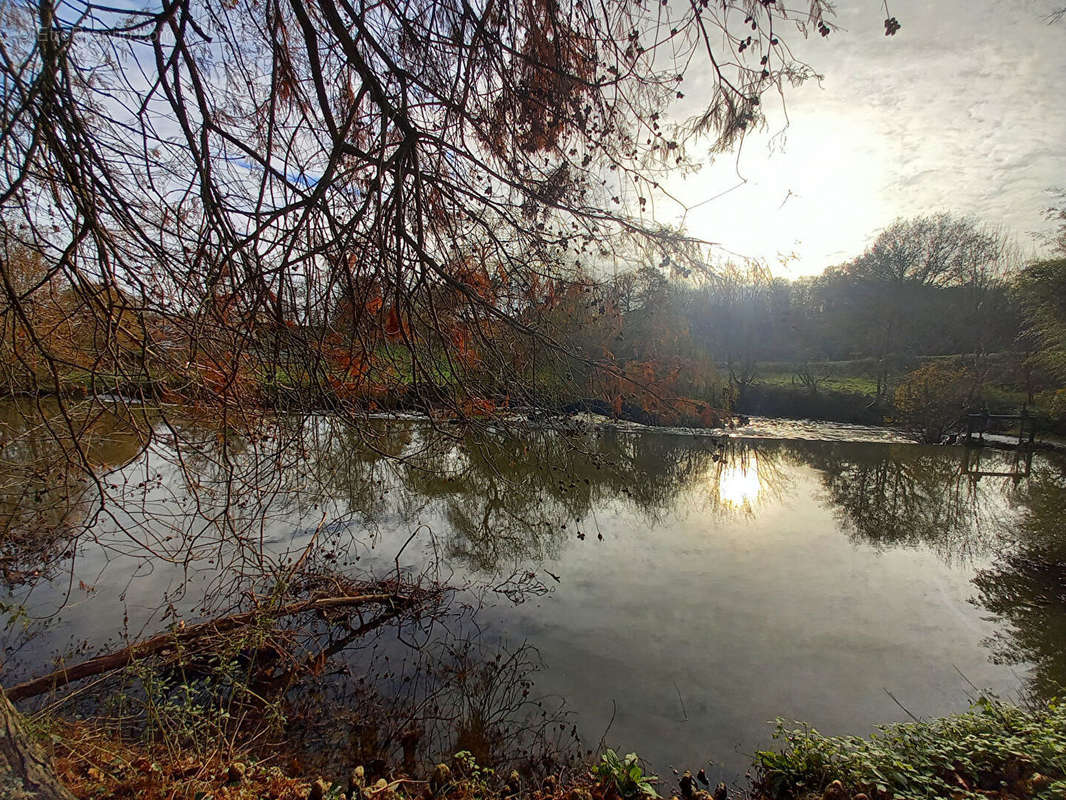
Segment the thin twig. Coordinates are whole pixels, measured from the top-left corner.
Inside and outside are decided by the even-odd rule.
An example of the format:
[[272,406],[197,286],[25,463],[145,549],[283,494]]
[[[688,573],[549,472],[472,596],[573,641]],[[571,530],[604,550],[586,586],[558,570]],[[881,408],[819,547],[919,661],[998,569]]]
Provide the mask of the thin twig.
[[895,702],[897,706],[901,709],[915,722],[921,722],[921,719],[904,706],[886,687],[883,687],[884,692]]

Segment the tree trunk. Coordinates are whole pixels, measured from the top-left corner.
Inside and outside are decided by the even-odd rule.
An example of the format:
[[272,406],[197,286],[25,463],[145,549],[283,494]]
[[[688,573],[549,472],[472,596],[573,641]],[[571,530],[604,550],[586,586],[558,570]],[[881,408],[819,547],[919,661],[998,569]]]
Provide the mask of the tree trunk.
[[27,735],[17,712],[8,700],[0,692],[0,800],[74,800],[74,796],[61,784],[40,748]]

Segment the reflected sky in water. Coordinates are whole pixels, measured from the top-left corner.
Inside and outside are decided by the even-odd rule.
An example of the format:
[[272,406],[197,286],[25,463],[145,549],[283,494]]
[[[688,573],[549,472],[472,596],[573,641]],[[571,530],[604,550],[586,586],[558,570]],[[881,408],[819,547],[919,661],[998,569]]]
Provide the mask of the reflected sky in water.
[[[52,565],[43,575],[12,582],[8,600],[26,605],[32,622],[8,627],[5,681],[42,673],[56,654],[105,649],[124,635],[158,631],[176,617],[189,619],[237,607],[244,592],[306,548],[317,530],[311,561],[350,573],[429,573],[462,588],[459,599],[482,606],[475,619],[484,645],[536,648],[543,668],[533,677],[538,692],[564,699],[587,747],[601,741],[641,753],[660,770],[715,764],[711,772],[731,780],[744,772],[753,750],[767,743],[774,716],[805,719],[827,733],[861,733],[911,712],[925,716],[961,710],[976,685],[1009,696],[1051,693],[1066,677],[1066,618],[1061,578],[1066,549],[1060,520],[1066,505],[1066,467],[1055,457],[847,440],[829,427],[826,441],[770,439],[752,440],[594,427],[575,436],[546,432],[437,433],[420,422],[376,422],[358,435],[315,418],[282,421],[253,438],[225,437],[191,422],[179,437],[160,430],[137,447],[119,437],[122,454],[99,454],[111,469],[101,487],[85,480],[79,494],[64,475],[63,513],[49,512],[56,538],[44,548]],[[41,446],[27,447],[33,431],[8,419],[3,452],[7,467],[46,484],[58,479],[39,464],[55,457]],[[17,482],[10,480],[2,498],[9,532],[19,529]],[[384,459],[364,447],[370,435],[377,450],[400,458]],[[25,573],[26,565],[9,562],[7,574]]]

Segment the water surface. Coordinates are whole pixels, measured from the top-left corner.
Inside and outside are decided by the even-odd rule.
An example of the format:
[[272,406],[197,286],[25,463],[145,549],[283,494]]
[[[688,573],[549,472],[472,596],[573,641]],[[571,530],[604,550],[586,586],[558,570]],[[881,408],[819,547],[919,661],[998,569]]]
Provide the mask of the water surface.
[[[979,686],[1006,696],[1054,694],[1066,676],[1062,514],[1066,506],[1066,467],[1060,457],[912,445],[883,430],[755,420],[751,429],[722,436],[593,425],[579,432],[481,430],[469,433],[416,420],[370,422],[357,432],[322,417],[274,421],[250,438],[194,422],[163,425],[147,411],[134,419],[120,413],[95,419],[89,459],[103,478],[99,485],[61,465],[55,446],[20,415],[9,412],[0,449],[8,478],[0,488],[0,518],[13,533],[25,526],[29,506],[55,531],[82,531],[75,542],[42,537],[37,564],[3,552],[10,608],[25,607],[8,626],[5,683],[45,672],[57,656],[80,657],[170,624],[238,607],[263,573],[315,544],[313,560],[348,574],[425,574],[462,588],[455,602],[479,607],[454,625],[379,636],[374,648],[401,660],[413,646],[421,660],[459,627],[477,631],[479,652],[527,653],[533,690],[590,749],[601,741],[641,753],[659,771],[713,764],[710,772],[732,781],[744,773],[754,749],[767,745],[775,716],[807,720],[826,733],[868,733],[876,723],[963,710]],[[360,710],[343,677],[335,677],[318,698],[357,718]]]

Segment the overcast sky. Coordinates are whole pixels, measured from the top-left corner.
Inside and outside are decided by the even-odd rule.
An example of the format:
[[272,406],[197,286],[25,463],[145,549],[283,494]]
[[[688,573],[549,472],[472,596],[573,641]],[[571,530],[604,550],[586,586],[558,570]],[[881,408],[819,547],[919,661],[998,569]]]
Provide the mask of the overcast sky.
[[[1066,186],[1066,19],[1050,26],[1046,18],[1056,0],[891,0],[890,10],[903,26],[895,37],[884,37],[883,12],[876,0],[840,0],[836,21],[844,30],[805,41],[791,37],[794,52],[825,76],[821,83],[810,82],[788,95],[788,128],[780,111],[773,113],[767,131],[749,138],[739,156],[719,156],[711,166],[672,185],[691,207],[735,186],[739,187],[688,212],[686,229],[741,255],[765,259],[779,274],[812,274],[861,253],[876,232],[897,217],[943,210],[973,215],[1008,230],[1029,252],[1039,248],[1033,233],[1050,230],[1042,215],[1053,201],[1049,189]],[[781,268],[780,255],[794,252],[799,257]],[[690,93],[698,87],[698,78],[686,82]]]

